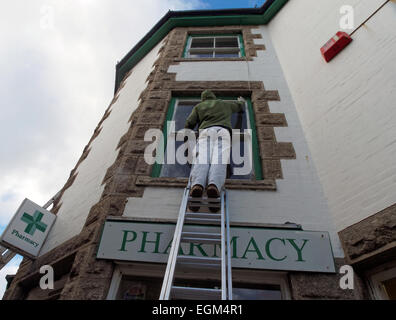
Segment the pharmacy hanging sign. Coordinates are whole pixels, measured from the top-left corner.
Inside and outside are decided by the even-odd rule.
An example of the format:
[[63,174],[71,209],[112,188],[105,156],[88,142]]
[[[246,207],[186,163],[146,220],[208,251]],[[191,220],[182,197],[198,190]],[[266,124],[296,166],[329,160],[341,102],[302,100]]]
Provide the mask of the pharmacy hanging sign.
[[42,246],[57,216],[28,199],[25,199],[20,206],[9,224],[3,233],[0,239],[0,244],[24,256],[32,258],[37,257]]
[[[335,273],[334,260],[328,232],[307,231],[242,227],[231,227],[230,234],[230,243],[232,267],[274,270]],[[136,222],[121,220],[109,220],[105,222],[97,255],[97,259],[106,259],[126,261],[136,261],[160,263],[167,263],[168,256],[171,247],[175,224]],[[220,257],[221,253],[220,245],[216,244],[182,243],[179,251],[179,255],[203,257]],[[195,232],[207,232],[211,228],[217,228],[213,226],[193,226]]]

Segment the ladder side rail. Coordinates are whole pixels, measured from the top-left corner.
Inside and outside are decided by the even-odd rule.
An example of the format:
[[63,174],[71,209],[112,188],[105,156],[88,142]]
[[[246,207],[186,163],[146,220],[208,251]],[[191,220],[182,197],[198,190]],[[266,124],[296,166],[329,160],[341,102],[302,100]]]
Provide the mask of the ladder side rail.
[[9,249],[0,245],[0,271],[16,254],[16,253]]
[[0,258],[2,254],[8,250],[8,249],[0,245]]
[[5,254],[0,257],[0,269],[1,269],[11,260],[16,256],[16,253],[14,251],[8,250]]
[[230,225],[229,210],[229,206],[228,193],[229,192],[225,191],[225,204],[226,224],[226,229],[227,237],[226,235],[227,256],[227,278],[228,276],[227,282],[228,296],[228,300],[233,300],[232,295],[232,272],[231,257],[232,255],[230,247],[230,243],[231,239],[230,234]]
[[47,209],[59,196],[61,192],[62,191],[58,191],[58,193],[53,196],[43,207],[45,209]]
[[225,224],[224,195],[224,191],[222,191],[221,194],[221,258],[221,280],[222,296],[222,300],[226,300],[227,298],[227,293],[226,272],[226,258],[225,237]]
[[163,284],[162,286],[159,300],[169,300],[170,295],[170,291],[172,286],[174,275],[177,257],[181,240],[181,235],[184,222],[184,219],[187,206],[187,201],[189,192],[189,188],[185,188],[182,203],[180,207],[178,221],[176,226],[171,248],[170,254],[169,255],[166,269]]
[[[0,245],[0,269],[4,267],[16,254],[7,248]],[[9,257],[12,256],[11,258]]]

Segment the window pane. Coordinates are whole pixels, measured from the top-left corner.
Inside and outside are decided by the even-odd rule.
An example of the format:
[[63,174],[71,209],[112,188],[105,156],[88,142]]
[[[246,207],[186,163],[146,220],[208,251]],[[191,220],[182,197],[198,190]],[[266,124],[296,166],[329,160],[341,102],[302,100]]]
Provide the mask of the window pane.
[[[191,167],[188,163],[184,164],[181,164],[176,161],[175,162],[177,163],[173,164],[168,164],[166,152],[164,158],[165,158],[164,162],[165,162],[162,166],[160,177],[189,177]],[[176,150],[185,142],[181,141],[176,141],[175,144],[175,150]]]
[[[261,284],[241,283],[234,283],[232,290],[233,296],[233,300],[282,300],[282,295],[280,286],[278,285]],[[176,286],[209,288],[221,288],[221,284],[219,281],[199,280],[175,279],[175,284]]]
[[235,52],[233,53],[217,52],[215,54],[216,59],[217,58],[226,58],[239,57],[239,53]]
[[[180,100],[177,105],[174,112],[173,121],[175,121],[175,128],[176,132],[184,128],[185,122],[187,118],[191,112],[194,106],[200,102],[198,101],[192,101]],[[189,164],[180,164],[176,162],[175,164],[168,164],[166,151],[165,150],[164,163],[162,167],[161,173],[160,177],[188,177],[190,172],[191,168]],[[182,141],[175,141],[175,151],[185,142]],[[197,127],[194,129],[197,130]]]
[[392,278],[392,279],[387,280],[382,283],[385,290],[389,299],[392,300],[396,300],[396,278]]
[[213,58],[213,52],[205,52],[193,53],[191,51],[189,57],[192,58]]
[[[233,113],[231,121],[233,129],[240,129],[242,134],[244,129],[248,129],[247,121],[247,117],[246,113]],[[248,173],[250,174],[242,175],[236,175],[235,172],[235,168],[244,166],[244,163],[236,165],[232,154],[231,152],[231,170],[229,174],[229,178],[234,179],[251,179],[253,172]],[[239,150],[240,157],[244,157],[244,145],[243,136],[244,135],[240,136],[240,152]],[[235,144],[234,142],[233,147],[235,150]]]
[[241,130],[249,128],[247,126],[247,118],[246,113],[233,113],[232,115],[231,122],[233,129],[241,129]]
[[[253,163],[252,161],[252,166],[251,168],[244,168],[244,172],[245,170],[246,169],[250,169],[249,173],[244,175],[236,174],[237,173],[235,169],[238,168],[243,168],[245,164],[244,162],[240,163],[240,160],[237,162],[241,164],[236,164],[233,155],[231,151],[231,164],[230,168],[229,177],[231,179],[251,179],[253,174]],[[245,143],[242,136],[241,136],[239,150],[240,158],[245,158],[245,151],[244,153]],[[233,144],[234,152],[236,152],[235,147],[236,149],[236,145],[234,142]],[[246,155],[247,158],[249,156],[247,155]]]
[[213,48],[214,46],[214,38],[192,38],[191,44],[191,48]]
[[215,42],[215,47],[218,48],[225,48],[223,47],[230,48],[234,47],[238,48],[239,46],[237,37],[228,37],[220,38],[216,37]]
[[173,121],[175,121],[175,130],[177,131],[183,129],[187,118],[190,114],[191,113],[194,106],[200,102],[201,101],[179,101],[176,108],[175,113],[174,111]]
[[123,276],[121,280],[119,288],[116,296],[116,300],[157,300],[160,294],[161,286],[162,282],[158,279],[139,278],[130,276]]
[[261,289],[253,288],[255,289],[247,288],[236,288],[234,287],[232,291],[233,291],[233,299],[236,300],[281,300],[282,298],[280,288],[265,288]]
[[219,36],[213,35],[213,37],[207,36],[191,37],[189,41],[188,53],[187,57],[192,58],[234,58],[240,56],[240,46],[239,39],[237,35],[224,36]]

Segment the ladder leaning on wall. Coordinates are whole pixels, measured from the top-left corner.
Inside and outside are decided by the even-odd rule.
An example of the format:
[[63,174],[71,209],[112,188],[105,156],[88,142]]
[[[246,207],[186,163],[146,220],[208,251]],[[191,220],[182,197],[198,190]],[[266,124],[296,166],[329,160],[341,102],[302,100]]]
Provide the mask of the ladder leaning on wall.
[[[11,250],[0,245],[0,270],[10,261],[14,258],[17,253]],[[59,197],[60,193],[60,190],[56,195],[51,198],[43,207],[45,209],[46,209]]]
[[[223,188],[220,194],[220,198],[193,198],[189,196],[191,186],[190,181],[185,189],[180,207],[178,220],[176,225],[171,248],[169,255],[162,287],[159,300],[182,299],[192,300],[196,299],[213,300],[232,300],[232,282],[230,240],[230,233],[227,191]],[[202,280],[209,271],[216,269],[220,271],[221,283],[221,288],[206,288],[194,286],[179,286],[175,284],[175,272],[177,268],[192,268]],[[211,244],[221,246],[221,257],[200,257],[180,255],[180,243]],[[214,207],[219,208],[220,213],[198,212],[192,212],[187,208],[191,205],[205,208]]]

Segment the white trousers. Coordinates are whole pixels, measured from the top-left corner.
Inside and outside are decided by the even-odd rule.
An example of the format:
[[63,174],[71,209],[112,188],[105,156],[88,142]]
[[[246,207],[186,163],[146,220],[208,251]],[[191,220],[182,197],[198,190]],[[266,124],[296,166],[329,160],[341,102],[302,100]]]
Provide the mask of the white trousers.
[[231,139],[229,131],[222,127],[214,126],[200,131],[199,138],[194,150],[195,157],[193,161],[193,164],[190,175],[192,186],[199,184],[205,188],[207,185],[214,184],[220,192],[225,182],[227,170],[227,165],[230,159]]

